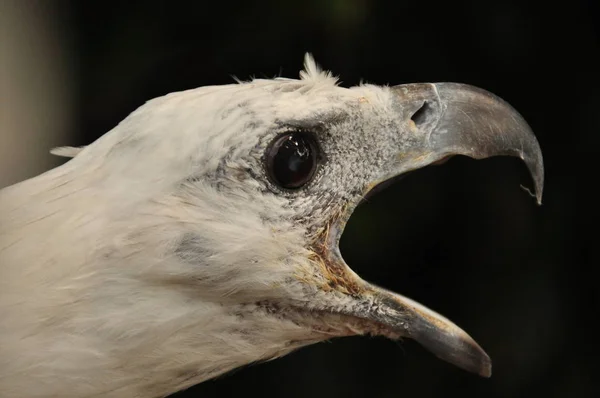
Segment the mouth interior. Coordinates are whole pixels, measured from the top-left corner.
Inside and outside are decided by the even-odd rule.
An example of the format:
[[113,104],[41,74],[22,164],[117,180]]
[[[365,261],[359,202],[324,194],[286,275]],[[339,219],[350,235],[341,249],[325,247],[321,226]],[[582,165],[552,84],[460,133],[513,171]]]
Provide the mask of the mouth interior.
[[[465,308],[462,294],[456,294],[456,286],[464,286],[467,291],[470,285],[461,272],[453,272],[451,264],[446,264],[446,253],[452,251],[452,241],[464,241],[460,236],[438,226],[446,223],[445,217],[456,217],[453,213],[447,211],[446,198],[438,193],[444,190],[444,186],[452,181],[446,178],[448,168],[425,167],[409,172],[419,174],[419,178],[406,179],[402,184],[394,184],[408,175],[406,173],[382,182],[370,191],[361,202],[363,206],[355,208],[349,216],[346,225],[339,225],[337,229],[344,239],[340,235],[338,253],[350,254],[346,257],[348,266],[362,278],[377,285],[380,280],[384,288],[412,298],[441,313],[455,313],[450,317],[456,319],[456,308]],[[418,335],[406,334],[396,328],[373,322],[368,333],[377,334],[396,339],[403,336],[410,337],[440,358],[462,368],[487,377],[491,374],[491,362],[481,347],[458,327],[451,334],[424,332]],[[464,338],[454,340],[456,330],[463,334]],[[473,272],[466,265],[464,274],[470,277]],[[465,158],[462,164],[472,166],[472,160]],[[450,195],[450,200],[463,200],[457,195]],[[394,218],[389,217],[392,208]],[[464,203],[457,202],[459,209]],[[385,190],[385,193],[375,196]]]
[[374,187],[365,194],[360,201],[357,206],[357,207],[363,204],[373,198],[377,194],[381,192],[392,185],[401,180],[412,172],[408,172],[391,178],[381,182]]
[[395,291],[400,291],[410,296],[415,289],[408,285],[402,285],[403,281],[407,281],[407,275],[418,274],[427,267],[424,256],[431,258],[431,231],[436,223],[435,219],[440,175],[434,167],[426,167],[402,174],[381,182],[367,192],[350,214],[345,225],[336,225],[338,249],[350,268],[364,279]]
[[[476,252],[483,257],[484,252],[494,252],[495,230],[501,237],[502,230],[496,229],[485,235],[475,231],[489,227],[491,217],[502,218],[490,214],[490,203],[478,198],[497,193],[507,200],[513,195],[516,200],[523,200],[522,192],[514,187],[524,177],[515,171],[527,172],[516,158],[494,157],[483,160],[474,160],[465,156],[455,156],[443,167],[426,166],[381,182],[365,195],[349,215],[345,225],[337,225],[339,251],[350,268],[364,279],[396,292],[400,292],[419,301],[422,297],[443,313],[446,308],[453,310],[460,306],[460,295],[453,294],[456,284],[468,285],[482,282],[477,275],[479,269],[472,259]],[[476,216],[467,218],[467,211]],[[505,172],[512,168],[516,173]],[[477,217],[478,213],[487,217]],[[472,167],[475,161],[478,167]]]

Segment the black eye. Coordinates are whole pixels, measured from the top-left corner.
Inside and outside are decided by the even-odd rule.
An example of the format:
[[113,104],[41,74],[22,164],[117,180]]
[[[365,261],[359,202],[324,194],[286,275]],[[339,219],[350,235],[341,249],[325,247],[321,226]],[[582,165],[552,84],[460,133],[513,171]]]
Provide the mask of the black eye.
[[290,189],[296,189],[301,187],[311,180],[317,168],[318,151],[318,147],[313,135],[305,132],[291,132],[278,137],[273,141],[267,150],[266,156],[267,170],[272,181],[283,188]]

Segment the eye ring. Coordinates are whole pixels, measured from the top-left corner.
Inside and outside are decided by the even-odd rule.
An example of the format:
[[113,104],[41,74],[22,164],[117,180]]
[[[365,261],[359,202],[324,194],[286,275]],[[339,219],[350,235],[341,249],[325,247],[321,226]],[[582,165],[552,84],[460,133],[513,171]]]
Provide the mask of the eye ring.
[[266,150],[266,168],[267,174],[272,183],[283,189],[292,190],[297,190],[303,187],[311,181],[315,175],[317,170],[320,157],[320,148],[313,133],[304,131],[290,131],[275,137]]

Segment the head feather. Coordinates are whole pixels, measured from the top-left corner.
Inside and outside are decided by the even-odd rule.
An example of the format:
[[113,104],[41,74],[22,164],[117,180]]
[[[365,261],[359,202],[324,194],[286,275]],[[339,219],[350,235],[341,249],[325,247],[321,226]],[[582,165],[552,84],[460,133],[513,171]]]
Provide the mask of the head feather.
[[301,80],[318,84],[318,83],[323,84],[336,85],[338,81],[338,78],[333,76],[331,72],[322,70],[320,66],[316,62],[314,58],[311,53],[306,53],[304,59],[304,70],[300,71],[300,76]]
[[79,147],[64,146],[60,147],[57,147],[50,150],[50,152],[52,155],[70,158],[73,158],[79,154],[85,147]]

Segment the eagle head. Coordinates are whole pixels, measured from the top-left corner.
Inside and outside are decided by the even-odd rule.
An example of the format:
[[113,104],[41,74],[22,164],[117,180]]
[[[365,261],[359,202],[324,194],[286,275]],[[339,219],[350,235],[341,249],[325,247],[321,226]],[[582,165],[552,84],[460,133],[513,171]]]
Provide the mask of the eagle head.
[[540,147],[524,119],[504,101],[482,89],[455,83],[341,87],[307,55],[300,79],[258,79],[231,85],[203,87],[156,98],[141,106],[110,131],[84,149],[62,148],[54,152],[74,156],[67,164],[0,191],[0,318],[0,390],[5,397],[62,397],[162,397],[248,363],[276,358],[302,346],[341,336],[365,334],[412,338],[442,359],[483,376],[491,375],[491,360],[473,339],[448,319],[407,298],[364,281],[346,265],[337,246],[352,211],[370,191],[397,176],[459,154],[479,159],[500,154],[523,158],[532,175],[538,198],[541,202],[543,167]]

